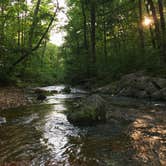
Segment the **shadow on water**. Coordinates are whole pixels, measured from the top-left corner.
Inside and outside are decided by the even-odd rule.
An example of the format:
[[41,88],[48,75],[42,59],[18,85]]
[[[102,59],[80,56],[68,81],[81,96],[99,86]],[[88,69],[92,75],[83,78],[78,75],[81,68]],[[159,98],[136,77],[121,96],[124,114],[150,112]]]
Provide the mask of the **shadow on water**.
[[132,159],[132,154],[134,153],[131,146],[129,137],[123,133],[127,125],[125,123],[118,126],[112,123],[107,123],[89,127],[76,127],[69,123],[64,112],[72,108],[71,103],[77,101],[76,98],[83,97],[77,94],[69,95],[60,95],[56,94],[48,98],[46,103],[23,108],[11,109],[6,111],[0,112],[1,116],[6,118],[6,123],[0,125],[0,165],[4,165],[6,163],[10,164],[15,162],[16,164],[21,163],[34,166],[39,165],[45,165],[86,166],[116,166],[131,165],[136,165]]

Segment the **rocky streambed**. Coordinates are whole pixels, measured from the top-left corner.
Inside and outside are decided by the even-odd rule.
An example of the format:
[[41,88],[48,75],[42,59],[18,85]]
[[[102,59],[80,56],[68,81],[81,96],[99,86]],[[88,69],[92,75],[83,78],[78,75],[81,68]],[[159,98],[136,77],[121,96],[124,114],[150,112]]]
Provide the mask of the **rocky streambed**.
[[[72,88],[61,86],[56,86],[37,88],[33,89],[30,97],[38,101],[31,106],[25,107],[21,107],[4,111],[0,111],[1,120],[0,129],[0,142],[0,165],[8,164],[25,165],[43,165],[88,166],[92,165],[97,166],[108,166],[112,165],[119,166],[128,166],[133,165],[139,166],[158,165],[165,166],[166,164],[166,104],[164,101],[155,101],[154,98],[147,96],[140,98],[135,92],[128,95],[121,93],[122,89],[126,89],[130,86],[124,81],[119,84],[106,86],[93,91],[94,94],[88,93],[79,89]],[[121,79],[132,81],[131,75]],[[43,95],[47,98],[38,98],[39,95]],[[135,88],[140,90],[141,88]],[[161,91],[159,89],[155,91]]]
[[88,166],[92,165],[97,166],[103,166],[112,164],[115,165],[130,165],[134,162],[135,164],[139,163],[132,157],[134,151],[131,145],[129,136],[123,132],[126,127],[126,124],[122,122],[122,125],[116,125],[112,123],[101,123],[85,126],[76,126],[69,122],[66,114],[76,108],[75,107],[76,103],[82,101],[82,98],[87,98],[87,94],[81,93],[75,93],[70,94],[62,93],[55,93],[49,96],[43,101],[27,107],[21,107],[4,111],[0,111],[0,116],[5,118],[5,122],[0,124],[0,135],[0,165],[39,165],[53,165],[78,166],[76,165],[84,166],[84,165]]

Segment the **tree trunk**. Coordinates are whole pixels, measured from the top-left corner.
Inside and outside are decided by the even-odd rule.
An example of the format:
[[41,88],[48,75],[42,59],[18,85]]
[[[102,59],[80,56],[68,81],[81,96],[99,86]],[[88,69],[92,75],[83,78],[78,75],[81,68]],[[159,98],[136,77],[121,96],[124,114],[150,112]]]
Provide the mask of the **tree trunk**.
[[105,10],[104,1],[103,4],[103,33],[104,47],[104,52],[105,62],[107,62],[107,40],[106,27],[106,23]]
[[20,48],[21,34],[20,31],[21,33],[21,29],[20,18],[20,10],[19,12],[20,8],[20,0],[17,1],[18,5],[17,18],[18,25],[18,29],[17,34],[18,39],[17,44],[20,50]]
[[0,12],[1,10],[1,20],[0,27],[1,25],[0,29],[1,27],[0,34],[0,41],[3,42],[4,38],[4,28],[5,22],[4,9],[5,8],[3,2],[1,2],[0,10],[1,8]]
[[149,7],[150,5],[150,10],[151,10],[154,23],[155,27],[155,35],[157,36],[155,36],[157,41],[158,47],[159,49],[161,46],[161,40],[160,33],[159,24],[156,11],[154,4],[152,0],[147,0],[148,4]]
[[47,46],[47,42],[48,41],[44,40],[44,44],[41,56],[41,67],[44,67],[44,58]]
[[96,24],[95,26],[96,22],[96,4],[95,0],[91,0],[90,3],[90,10],[91,24],[91,49],[92,59],[92,63],[95,64],[96,62]]
[[[156,47],[156,43],[154,35],[151,24],[149,27],[149,29],[151,37],[152,45],[155,50]],[[145,5],[149,18],[150,16],[150,12],[148,6],[148,2],[145,0]],[[146,4],[146,2],[147,2],[147,3]]]
[[144,35],[142,23],[143,21],[142,8],[142,0],[138,0],[139,14],[139,29],[140,41],[140,45],[142,49],[143,51],[145,46],[144,41]]
[[166,62],[166,48],[165,50],[166,46],[166,38],[165,40],[166,36],[165,25],[166,27],[165,22],[165,21],[163,9],[163,1],[162,0],[158,0],[159,11],[160,17],[160,22],[162,34],[162,37],[161,35],[162,40],[161,43],[162,41],[161,48],[162,46],[161,51],[164,62]]
[[34,34],[34,30],[36,26],[37,22],[37,18],[40,6],[41,2],[41,0],[38,0],[36,6],[36,7],[34,11],[32,24],[29,32],[29,49],[32,49],[32,45]]
[[159,11],[160,17],[161,28],[164,33],[165,31],[165,25],[166,27],[165,22],[164,14],[163,10],[164,12],[163,7],[163,0],[158,0]]
[[32,49],[32,41],[33,41],[31,37],[30,39],[30,36],[33,37],[33,35],[37,19],[37,15],[38,13],[41,0],[38,0],[37,5],[34,12],[33,20],[32,25],[30,29],[29,36],[28,50],[25,50],[24,54],[17,60],[15,61],[9,69],[9,73],[14,67],[15,66],[21,62],[31,54],[32,52],[37,50],[40,46],[43,40],[49,31],[52,24],[54,20],[56,15],[59,8],[59,5],[58,0],[57,1],[57,6],[53,16],[52,16],[50,21],[46,29],[43,33],[41,37],[34,47]]
[[88,48],[87,35],[87,24],[86,26],[87,22],[87,21],[85,9],[85,5],[83,0],[81,0],[81,4],[83,19],[83,26],[84,40],[84,47],[87,52],[88,52]]

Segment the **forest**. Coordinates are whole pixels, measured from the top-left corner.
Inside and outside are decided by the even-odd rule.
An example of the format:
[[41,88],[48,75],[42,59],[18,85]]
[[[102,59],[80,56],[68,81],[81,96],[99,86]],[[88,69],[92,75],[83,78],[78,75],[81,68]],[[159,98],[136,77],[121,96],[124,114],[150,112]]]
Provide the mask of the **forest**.
[[166,122],[165,118],[166,114],[166,0],[160,0],[45,0],[0,0],[0,166],[20,165],[27,166],[61,165],[68,166],[129,166],[133,165],[148,166],[166,166]]
[[57,13],[64,8],[58,7],[58,1],[52,2],[48,0],[31,2],[31,4],[24,0],[11,1],[2,0],[0,4],[1,9],[0,16],[1,21],[0,48],[1,52],[0,61],[1,83],[6,82],[34,82],[39,81],[39,84],[47,84],[55,82],[64,82],[78,84],[84,83],[88,81],[99,84],[103,84],[112,80],[119,79],[122,75],[138,71],[145,71],[153,75],[161,75],[165,76],[165,70],[166,52],[165,47],[166,43],[165,38],[165,1],[161,0],[156,1],[148,0],[141,0],[132,2],[117,0],[111,1],[102,0],[98,1],[74,0],[67,1],[68,9],[66,14],[69,22],[60,29],[66,32],[63,45],[59,47],[50,43],[50,32],[52,27],[56,27]]

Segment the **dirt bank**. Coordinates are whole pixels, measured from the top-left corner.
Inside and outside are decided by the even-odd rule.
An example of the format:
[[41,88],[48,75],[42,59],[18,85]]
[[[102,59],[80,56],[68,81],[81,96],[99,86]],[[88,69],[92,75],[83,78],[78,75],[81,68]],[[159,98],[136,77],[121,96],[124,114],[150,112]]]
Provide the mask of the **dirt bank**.
[[20,89],[15,87],[0,87],[0,110],[8,109],[11,108],[15,108],[20,106],[24,106],[28,104],[29,104],[28,100],[23,90],[24,89]]

